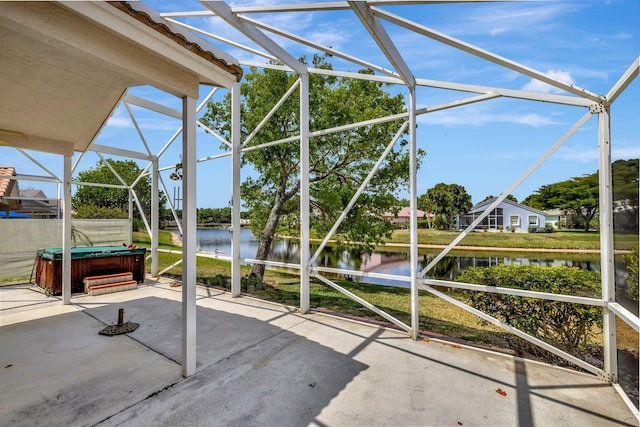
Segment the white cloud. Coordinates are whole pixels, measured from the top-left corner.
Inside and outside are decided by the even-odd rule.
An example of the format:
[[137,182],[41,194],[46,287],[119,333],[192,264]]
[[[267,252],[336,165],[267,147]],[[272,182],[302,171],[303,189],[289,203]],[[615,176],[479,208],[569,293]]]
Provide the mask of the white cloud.
[[111,127],[126,128],[133,128],[134,126],[130,119],[128,117],[124,117],[120,116],[120,117],[114,115],[114,116],[110,117],[108,121],[107,122],[107,126]]
[[612,150],[612,157],[614,160],[621,159],[640,158],[640,146],[636,146],[634,147],[626,147]]
[[[558,155],[564,160],[572,160],[586,163],[599,159],[598,149],[582,150],[577,147],[569,151],[563,151]],[[640,157],[640,147],[623,147],[616,149],[612,149],[611,156],[613,160],[636,158]]]
[[455,21],[450,22],[446,31],[452,34],[488,34],[492,36],[515,32],[534,31],[536,27],[543,25],[547,26],[556,19],[574,11],[577,4],[560,4],[521,4],[510,7],[503,5],[482,7],[481,12],[477,8],[474,13],[463,16],[456,16]]
[[[522,90],[537,92],[548,93],[563,93],[565,92],[548,84],[535,79],[531,79],[531,81],[526,84],[522,87]],[[563,83],[572,85],[575,83],[573,78],[570,72],[566,71],[556,70],[550,70],[544,74],[553,79]]]
[[[168,131],[176,131],[181,125],[180,121],[171,117],[156,118],[140,117],[138,113],[136,117],[136,121],[140,129]],[[117,110],[114,114],[107,122],[107,128],[115,128],[134,129],[134,125],[128,115],[123,113],[121,110]],[[135,110],[139,110],[136,107]]]
[[476,111],[472,113],[461,114],[453,109],[419,116],[418,123],[434,125],[477,127],[491,123],[513,123],[536,127],[550,125],[557,125],[563,123],[541,115],[532,113],[522,114],[507,112]]

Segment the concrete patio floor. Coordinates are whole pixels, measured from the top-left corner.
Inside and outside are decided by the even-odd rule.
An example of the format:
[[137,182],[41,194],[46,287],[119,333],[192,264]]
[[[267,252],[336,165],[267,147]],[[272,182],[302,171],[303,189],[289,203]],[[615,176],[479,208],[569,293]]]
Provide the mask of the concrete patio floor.
[[[209,288],[197,288],[197,374],[185,379],[181,375],[181,291],[165,281],[143,284],[136,290],[97,296],[75,295],[70,306],[64,306],[59,299],[45,296],[30,284],[0,285],[0,425],[51,426],[123,425],[128,426],[340,426],[408,425],[437,426],[566,426],[637,425],[637,420],[613,388],[592,376],[505,355],[432,340],[415,342],[399,332],[321,314],[299,315],[295,309],[246,298],[232,298],[226,293]],[[141,324],[131,334],[109,337],[97,334],[103,327],[117,322],[118,308],[125,308],[125,320]]]

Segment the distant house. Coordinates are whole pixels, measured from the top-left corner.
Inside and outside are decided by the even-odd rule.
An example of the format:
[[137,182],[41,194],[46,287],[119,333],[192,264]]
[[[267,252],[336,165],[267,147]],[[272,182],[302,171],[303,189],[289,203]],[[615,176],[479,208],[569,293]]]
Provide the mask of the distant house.
[[567,214],[566,210],[555,209],[550,210],[545,211],[546,216],[545,221],[547,226],[552,226],[554,229],[565,228],[568,226],[568,220],[569,216]]
[[59,216],[58,199],[49,199],[42,190],[32,189],[20,190],[21,206],[18,211],[24,214],[26,214],[33,218],[48,219],[58,218]]
[[[410,207],[403,207],[396,214],[393,212],[387,212],[382,216],[387,219],[394,225],[405,223],[410,220]],[[427,212],[417,209],[417,216],[418,220],[424,219],[433,218],[433,214],[428,214]]]
[[[475,230],[499,231],[498,230],[521,232],[527,232],[531,229],[544,229],[546,225],[546,213],[509,200],[504,200],[486,217],[485,217]],[[468,227],[475,219],[481,215],[488,206],[495,201],[495,197],[473,206],[471,210],[463,215],[458,215],[457,230],[460,231]]]

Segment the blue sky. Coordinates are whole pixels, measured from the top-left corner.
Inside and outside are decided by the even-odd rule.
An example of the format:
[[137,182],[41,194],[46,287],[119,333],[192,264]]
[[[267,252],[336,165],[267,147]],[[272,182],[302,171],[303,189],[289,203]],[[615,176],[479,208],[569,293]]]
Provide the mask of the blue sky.
[[[386,10],[600,95],[606,94],[640,52],[640,1],[588,0],[582,1],[426,5],[418,6],[383,6]],[[418,174],[418,195],[440,182],[461,184],[476,203],[489,195],[499,195],[585,114],[586,108],[500,98],[480,103],[421,116],[418,121],[418,145],[428,153]],[[415,34],[389,23],[383,23],[416,76],[421,78],[551,93],[563,93],[518,73]],[[281,15],[251,15],[256,19],[284,28],[288,31],[388,68],[392,68],[352,12],[329,11],[320,13],[292,13]],[[595,116],[513,193],[520,201],[543,185],[594,172],[598,169],[597,142],[597,120]],[[637,78],[611,107],[612,151],[614,160],[640,157],[640,78]],[[225,207],[231,197],[230,158],[198,164],[197,207]],[[143,146],[125,108],[118,108],[96,143],[143,151]],[[177,120],[132,107],[145,138],[154,152],[160,150],[179,126]],[[19,153],[8,147],[0,147],[0,164],[16,166],[18,174],[46,175],[41,169]],[[183,21],[232,40],[256,46],[215,18],[190,18]],[[417,94],[418,107],[424,107],[470,96],[464,93],[419,87]],[[160,12],[205,9],[196,1],[158,1],[145,2]],[[131,93],[180,109],[180,100],[149,87],[131,89]],[[218,140],[198,132],[198,158],[220,153]],[[62,158],[48,154],[28,152],[58,176],[62,176]],[[295,56],[312,55],[314,51],[304,46],[273,36]],[[241,60],[264,62],[264,58],[210,41]],[[179,139],[161,160],[161,167],[179,162]],[[19,187],[44,189],[49,197],[56,197],[55,185],[24,181]],[[81,161],[79,171],[94,166],[98,157],[88,153]],[[334,59],[334,69],[356,71],[359,66]],[[234,5],[285,3],[266,1],[237,1]],[[171,197],[175,183],[169,180],[168,172],[163,175]],[[226,91],[220,90],[213,99],[220,99]],[[202,86],[201,96],[208,94],[208,88]],[[389,90],[405,92],[400,86]]]

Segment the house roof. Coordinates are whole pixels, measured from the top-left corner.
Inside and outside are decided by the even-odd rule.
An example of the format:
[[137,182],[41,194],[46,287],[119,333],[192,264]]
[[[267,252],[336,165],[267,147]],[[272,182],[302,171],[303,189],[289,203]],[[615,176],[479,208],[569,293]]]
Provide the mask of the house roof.
[[140,2],[0,2],[0,32],[3,46],[0,50],[0,99],[0,144],[66,155],[86,150],[105,124],[128,89],[135,86],[149,85],[181,98],[188,96],[197,99],[200,83],[229,88],[241,78],[242,70],[235,59],[185,30],[176,30],[174,25]]
[[34,189],[27,189],[25,190],[20,190],[20,195],[21,197],[30,198],[40,198],[44,199],[48,197],[46,195],[42,190]]
[[[410,207],[403,207],[398,211],[397,215],[392,212],[388,212],[384,214],[385,217],[396,218],[409,218],[410,216]],[[427,216],[427,212],[418,209],[417,212],[417,217],[419,218],[423,218],[426,214]]]
[[15,168],[10,166],[0,166],[0,208],[5,209],[16,209],[19,204],[17,200],[7,200],[4,198],[12,195],[12,193],[17,187],[17,181],[9,178],[1,178],[4,176],[16,176]]
[[[544,212],[519,203],[506,199],[501,202],[501,204],[508,204],[520,208],[533,212],[540,215],[544,216],[547,214]],[[485,208],[492,203],[498,198],[494,197],[474,205],[468,213],[472,213],[484,211]]]

